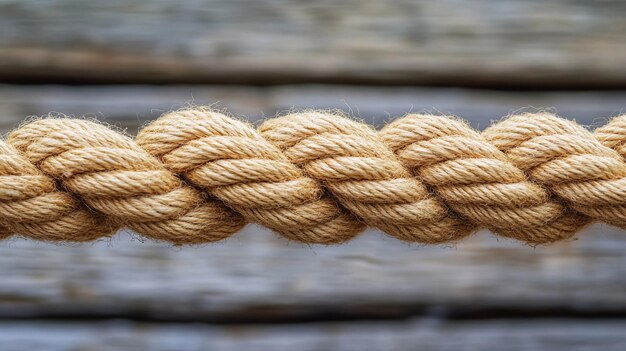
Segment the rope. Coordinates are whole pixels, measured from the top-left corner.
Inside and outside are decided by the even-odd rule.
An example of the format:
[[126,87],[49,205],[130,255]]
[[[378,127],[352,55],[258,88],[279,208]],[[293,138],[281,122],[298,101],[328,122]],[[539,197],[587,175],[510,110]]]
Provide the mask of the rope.
[[54,118],[35,120],[10,133],[6,141],[0,141],[0,233],[5,237],[16,234],[37,240],[85,242],[108,236],[123,226],[149,238],[180,244],[193,244],[217,241],[234,234],[248,222],[258,223],[290,239],[306,243],[332,244],[347,241],[371,225],[401,240],[432,244],[458,240],[481,228],[534,245],[567,239],[593,220],[626,228],[626,114],[591,133],[575,123],[547,113],[513,115],[480,133],[453,117],[412,114],[391,122],[380,131],[350,119],[326,111],[307,111],[267,120],[258,128],[206,108],[196,108],[168,113],[144,128],[134,140],[99,123],[80,119]]

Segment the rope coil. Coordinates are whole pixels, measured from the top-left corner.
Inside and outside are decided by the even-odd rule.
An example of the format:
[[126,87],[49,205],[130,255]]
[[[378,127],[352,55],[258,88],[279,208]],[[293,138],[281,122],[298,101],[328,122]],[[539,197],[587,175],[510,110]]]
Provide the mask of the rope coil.
[[367,125],[327,111],[307,111],[267,120],[257,130],[248,124],[209,109],[195,108],[167,113],[141,130],[134,140],[98,123],[81,119],[51,118],[33,121],[10,133],[6,141],[0,141],[0,238],[16,234],[37,240],[85,242],[108,236],[124,225],[143,236],[180,245],[218,241],[235,233],[248,222],[261,224],[292,240],[307,243],[332,244],[347,241],[370,225],[404,241],[434,244],[458,240],[481,228],[534,245],[568,239],[590,222],[598,221],[626,228],[626,114],[616,118],[593,133],[571,121],[546,113],[524,114],[509,117],[480,133],[453,117],[413,114],[397,119],[378,131]]

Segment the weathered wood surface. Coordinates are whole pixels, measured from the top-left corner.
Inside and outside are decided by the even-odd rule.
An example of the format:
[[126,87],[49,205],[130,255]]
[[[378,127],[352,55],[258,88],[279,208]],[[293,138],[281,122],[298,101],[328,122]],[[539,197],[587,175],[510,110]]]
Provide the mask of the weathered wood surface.
[[420,314],[464,315],[483,310],[528,312],[547,310],[548,315],[587,314],[621,314],[626,312],[626,233],[606,226],[597,226],[579,235],[580,240],[534,249],[509,240],[500,240],[486,233],[468,239],[453,247],[427,247],[411,246],[375,232],[367,232],[344,246],[310,247],[288,242],[256,226],[249,227],[224,242],[196,248],[177,249],[162,243],[130,241],[127,233],[96,244],[61,246],[15,239],[0,243],[0,266],[2,270],[0,289],[0,317],[19,317],[90,316],[185,320],[219,321],[313,320],[320,318],[397,318]]
[[525,322],[505,320],[500,321],[447,323],[426,319],[392,323],[374,323],[370,322],[264,326],[217,326],[131,323],[122,321],[67,323],[31,322],[27,324],[13,321],[0,322],[0,344],[5,350],[20,351],[68,351],[90,350],[109,351],[118,350],[171,351],[229,350],[318,351],[334,350],[339,351],[395,350],[400,351],[422,350],[427,351],[470,351],[493,350],[528,351],[587,351],[591,350],[622,351],[626,340],[626,321],[595,321],[545,320]]
[[0,132],[5,132],[17,126],[28,116],[41,116],[52,112],[98,119],[128,129],[132,134],[141,125],[167,111],[180,108],[190,103],[199,104],[212,104],[251,121],[255,121],[294,109],[316,108],[339,109],[379,127],[392,118],[401,116],[409,112],[431,112],[441,114],[455,114],[481,129],[511,113],[524,110],[548,109],[570,119],[575,119],[584,125],[605,123],[608,118],[626,112],[626,91],[582,92],[508,92],[486,90],[335,86],[313,85],[302,86],[298,85],[276,87],[206,86],[23,86],[0,85]]
[[598,2],[574,0],[540,1],[492,0],[447,0],[443,1],[411,0],[333,0],[311,1],[288,0],[232,1],[206,0],[120,0],[98,1],[64,0],[4,0],[0,5],[0,79],[45,81],[154,82],[236,82],[251,83],[310,82],[366,82],[411,84],[523,86],[537,88],[556,87],[626,86],[626,3],[618,0]]

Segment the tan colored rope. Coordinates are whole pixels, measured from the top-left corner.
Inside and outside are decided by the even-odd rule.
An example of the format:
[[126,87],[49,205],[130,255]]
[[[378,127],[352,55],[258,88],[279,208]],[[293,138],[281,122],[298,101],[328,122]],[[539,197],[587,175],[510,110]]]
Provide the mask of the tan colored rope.
[[458,240],[480,228],[534,245],[567,239],[593,220],[626,228],[626,115],[618,117],[592,133],[573,122],[545,113],[514,115],[480,133],[453,117],[411,114],[392,122],[379,131],[351,119],[327,111],[307,111],[267,120],[257,130],[248,124],[206,108],[195,108],[168,113],[144,128],[134,140],[96,122],[67,118],[50,118],[33,121],[10,133],[6,141],[0,141],[0,238],[15,234],[38,240],[84,242],[111,235],[123,225],[149,238],[180,244],[195,244],[220,240],[234,234],[248,222],[261,224],[292,240],[307,243],[342,243],[360,233],[368,225],[405,241],[436,244]]

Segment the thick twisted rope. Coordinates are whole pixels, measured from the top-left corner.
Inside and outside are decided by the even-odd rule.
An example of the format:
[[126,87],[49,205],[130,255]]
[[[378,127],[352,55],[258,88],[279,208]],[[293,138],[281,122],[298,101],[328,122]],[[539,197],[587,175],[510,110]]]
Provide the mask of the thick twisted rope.
[[592,133],[573,122],[545,113],[514,115],[480,133],[452,117],[411,114],[388,124],[381,131],[337,114],[319,111],[300,112],[265,121],[259,128],[208,109],[196,108],[168,113],[144,128],[134,140],[98,123],[79,119],[52,118],[33,121],[10,133],[6,141],[0,141],[0,237],[16,234],[37,240],[86,242],[110,235],[123,225],[146,237],[182,245],[216,241],[234,234],[248,222],[258,223],[290,239],[306,243],[340,243],[350,239],[370,225],[406,242],[441,243],[458,240],[481,228],[534,245],[567,239],[593,220],[626,228],[626,115],[618,117]]

